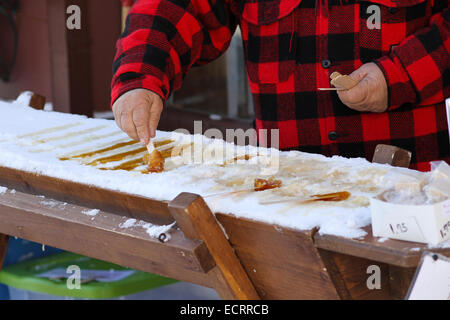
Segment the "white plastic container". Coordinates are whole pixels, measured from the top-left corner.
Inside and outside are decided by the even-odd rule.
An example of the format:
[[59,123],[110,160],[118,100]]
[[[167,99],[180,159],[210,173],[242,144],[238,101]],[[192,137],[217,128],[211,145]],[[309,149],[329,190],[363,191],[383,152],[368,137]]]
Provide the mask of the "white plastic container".
[[384,201],[383,193],[377,197],[371,199],[372,231],[374,236],[424,243],[435,245],[450,238],[450,200],[445,201],[431,205],[408,205],[391,203]]

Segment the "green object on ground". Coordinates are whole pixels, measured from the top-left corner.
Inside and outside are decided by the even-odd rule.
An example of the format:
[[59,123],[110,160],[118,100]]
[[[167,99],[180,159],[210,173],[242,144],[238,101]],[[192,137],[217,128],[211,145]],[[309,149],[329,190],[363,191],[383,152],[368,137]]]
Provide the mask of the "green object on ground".
[[[140,292],[160,287],[177,282],[177,280],[172,279],[153,274],[140,271],[136,271],[124,279],[112,282],[105,282],[91,281],[87,283],[81,283],[80,289],[69,289],[67,283],[67,279],[49,279],[36,276],[55,269],[63,268],[65,271],[70,266],[74,265],[80,268],[81,273],[85,270],[134,270],[107,262],[72,253],[68,252],[64,252],[41,258],[32,260],[8,266],[4,268],[0,272],[0,283],[19,289],[47,294],[56,296],[95,299],[108,299]],[[66,277],[70,277],[74,273],[68,273]]]

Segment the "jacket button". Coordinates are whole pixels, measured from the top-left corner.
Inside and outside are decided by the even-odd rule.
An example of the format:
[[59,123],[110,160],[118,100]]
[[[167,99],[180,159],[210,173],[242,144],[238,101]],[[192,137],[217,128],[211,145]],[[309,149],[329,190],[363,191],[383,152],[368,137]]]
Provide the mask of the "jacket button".
[[328,69],[331,65],[331,61],[328,59],[323,59],[321,63],[323,68]]
[[338,135],[337,132],[333,131],[331,131],[328,136],[331,141],[334,141],[338,139]]

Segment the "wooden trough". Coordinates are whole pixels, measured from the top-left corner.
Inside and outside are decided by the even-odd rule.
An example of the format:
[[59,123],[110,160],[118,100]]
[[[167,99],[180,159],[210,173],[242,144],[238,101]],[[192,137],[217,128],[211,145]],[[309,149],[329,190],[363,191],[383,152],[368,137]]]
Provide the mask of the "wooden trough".
[[[171,202],[160,201],[8,168],[0,166],[0,185],[16,190],[15,194],[7,192],[0,197],[0,268],[6,253],[8,236],[14,236],[136,269],[161,275],[215,289],[223,299],[404,299],[423,251],[428,249],[427,245],[393,240],[380,242],[371,235],[370,227],[366,229],[368,235],[361,239],[349,239],[336,236],[322,235],[316,229],[300,231],[219,213],[214,215],[200,196],[183,192]],[[138,219],[157,224],[169,224],[176,221],[177,228],[171,232],[171,239],[166,243],[150,237],[144,230],[131,228],[127,229],[118,226],[126,217]],[[381,274],[381,288],[370,290],[367,285],[368,269],[372,265],[380,266]],[[377,148],[376,159],[395,159],[404,166],[406,162],[380,153],[395,153],[399,150],[381,147]],[[79,212],[93,208],[102,210],[94,219]],[[42,195],[54,202],[51,208],[42,204]],[[437,249],[433,251],[450,256],[450,249]]]

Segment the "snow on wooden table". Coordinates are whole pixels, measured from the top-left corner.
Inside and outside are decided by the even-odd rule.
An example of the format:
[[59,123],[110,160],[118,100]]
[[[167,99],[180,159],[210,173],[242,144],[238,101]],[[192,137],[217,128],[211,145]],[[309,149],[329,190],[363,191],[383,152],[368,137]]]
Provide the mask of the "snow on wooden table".
[[[0,102],[0,166],[11,168],[155,199],[169,201],[182,192],[189,192],[207,196],[213,194],[252,188],[255,177],[266,179],[272,176],[282,181],[283,187],[276,189],[223,196],[209,197],[205,199],[213,212],[219,212],[299,230],[318,228],[320,233],[353,238],[366,235],[363,229],[370,224],[369,198],[391,186],[384,184],[383,177],[392,168],[386,165],[373,164],[363,159],[329,158],[320,155],[297,152],[278,152],[272,149],[236,146],[217,139],[209,139],[200,135],[193,136],[159,131],[155,140],[166,144],[169,139],[179,146],[192,146],[177,156],[166,159],[166,170],[162,173],[144,174],[145,165],[141,160],[145,153],[145,147],[132,141],[116,125],[114,121],[99,119],[90,119],[82,116],[34,110],[19,102]],[[301,204],[293,202],[268,205],[261,205],[261,201],[279,200],[347,190],[352,196],[343,202]],[[110,170],[134,161],[134,165],[126,170]],[[229,161],[248,154],[250,160]],[[115,160],[117,154],[127,155]],[[279,155],[274,163],[272,155]],[[100,153],[88,154],[99,149]]]

